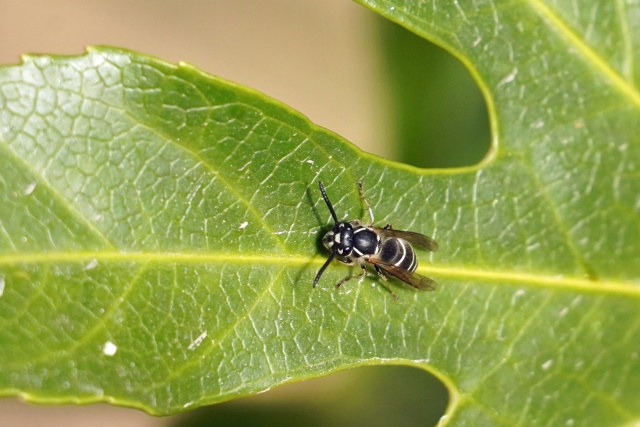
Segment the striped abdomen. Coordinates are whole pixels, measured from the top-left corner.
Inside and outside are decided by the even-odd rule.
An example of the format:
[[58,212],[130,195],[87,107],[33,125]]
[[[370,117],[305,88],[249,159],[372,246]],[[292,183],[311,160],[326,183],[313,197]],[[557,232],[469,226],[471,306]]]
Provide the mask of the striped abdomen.
[[379,258],[383,261],[409,271],[410,272],[414,272],[417,267],[417,257],[411,245],[407,242],[401,239],[395,238],[385,240],[380,251],[377,256]]

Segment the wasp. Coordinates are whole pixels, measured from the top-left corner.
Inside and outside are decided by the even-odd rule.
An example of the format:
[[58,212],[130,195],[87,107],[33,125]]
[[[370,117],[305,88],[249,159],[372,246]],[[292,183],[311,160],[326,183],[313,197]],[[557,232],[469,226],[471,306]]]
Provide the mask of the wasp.
[[[415,232],[396,230],[389,223],[383,228],[375,227],[373,210],[365,198],[362,181],[358,181],[360,196],[369,213],[370,221],[366,226],[359,220],[339,221],[332,205],[326,193],[323,183],[319,181],[320,192],[333,218],[335,224],[331,231],[327,232],[322,240],[324,246],[332,252],[318,272],[313,283],[313,288],[317,286],[322,274],[334,258],[345,264],[350,265],[359,264],[362,273],[347,277],[336,284],[336,289],[349,280],[363,277],[366,273],[366,265],[372,265],[375,270],[384,281],[388,280],[387,275],[398,279],[418,290],[427,291],[433,291],[437,286],[436,282],[415,272],[418,263],[416,254],[411,244],[430,251],[438,251],[438,244],[432,238]],[[382,284],[397,301],[397,296],[386,284]]]

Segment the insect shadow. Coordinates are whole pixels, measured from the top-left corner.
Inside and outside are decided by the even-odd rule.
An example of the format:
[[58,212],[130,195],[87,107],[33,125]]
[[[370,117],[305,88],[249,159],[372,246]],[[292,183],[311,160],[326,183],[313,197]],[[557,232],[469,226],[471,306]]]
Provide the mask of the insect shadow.
[[[305,193],[306,205],[307,203],[318,225],[318,230],[315,236],[315,248],[317,253],[321,254],[325,252],[325,250],[322,239],[326,232],[332,228],[332,224],[327,224],[325,220],[320,215],[319,209],[316,207],[317,201],[317,195],[312,193],[311,187],[310,183],[306,183]],[[312,269],[313,261],[311,259],[300,268],[292,279],[294,286],[302,282],[305,284],[309,281],[307,276]]]

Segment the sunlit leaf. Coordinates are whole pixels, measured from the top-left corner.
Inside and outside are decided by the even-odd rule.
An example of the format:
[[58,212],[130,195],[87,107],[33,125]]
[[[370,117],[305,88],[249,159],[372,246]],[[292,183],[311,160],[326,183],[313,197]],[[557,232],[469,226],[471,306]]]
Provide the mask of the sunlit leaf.
[[[0,368],[1,393],[40,402],[112,401],[162,415],[267,389],[276,385],[365,364],[405,362],[430,369],[445,381],[452,396],[447,421],[452,425],[627,425],[639,419],[640,205],[638,119],[640,96],[636,90],[634,14],[615,3],[578,7],[532,0],[524,3],[366,2],[369,6],[447,47],[472,68],[488,100],[494,134],[493,151],[479,167],[453,170],[418,170],[362,154],[343,140],[265,96],[206,75],[187,65],[176,66],[122,50],[98,48],[78,57],[26,57],[23,65],[0,68]],[[373,277],[335,290],[331,285],[351,272],[344,265],[332,264],[315,291],[310,284],[326,256],[318,241],[331,219],[317,191],[317,179],[322,179],[340,217],[352,218],[364,215],[355,183],[361,178],[379,223],[433,235],[442,248],[435,254],[421,252],[419,272],[440,282],[437,291],[418,293],[392,282],[400,301],[395,302]]]

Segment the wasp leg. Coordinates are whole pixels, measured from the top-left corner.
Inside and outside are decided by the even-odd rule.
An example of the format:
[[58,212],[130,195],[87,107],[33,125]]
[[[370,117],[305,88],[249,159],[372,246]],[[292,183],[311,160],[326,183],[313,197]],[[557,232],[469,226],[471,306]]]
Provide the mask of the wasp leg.
[[357,182],[361,198],[366,206],[371,220],[369,224],[370,226],[373,225],[374,221],[374,217],[372,209],[367,200],[364,194],[363,185],[361,180]]
[[398,302],[398,298],[397,296],[390,288],[386,283],[382,282],[380,282],[383,287],[389,292],[396,302],[397,300]]
[[355,278],[361,278],[366,274],[366,270],[363,264],[361,267],[362,270],[360,274],[350,276],[336,283],[335,287],[336,289],[340,287],[343,284]]
[[389,281],[388,280],[388,277],[382,269],[376,265],[374,265],[374,267],[379,276],[383,281],[379,283],[390,293],[393,298],[397,301],[398,299],[397,295],[393,292],[385,282]]
[[398,297],[397,296],[386,283],[388,279],[387,279],[386,275],[382,274],[379,276],[385,280],[379,282],[391,295],[394,299],[396,301],[398,301]]
[[380,277],[381,278],[385,281],[388,281],[388,277],[387,276],[384,272],[379,266],[374,264],[374,268]]
[[384,228],[385,229],[389,230],[393,230],[393,226],[389,223],[388,222]]

